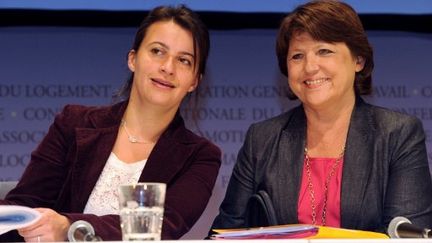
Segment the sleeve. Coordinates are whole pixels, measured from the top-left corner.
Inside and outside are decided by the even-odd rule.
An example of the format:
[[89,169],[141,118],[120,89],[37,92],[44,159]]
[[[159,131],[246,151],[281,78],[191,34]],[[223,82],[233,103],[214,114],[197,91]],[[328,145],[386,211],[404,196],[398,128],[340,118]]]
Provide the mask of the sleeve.
[[[190,158],[191,162],[189,166],[174,181],[168,185],[166,195],[164,211],[164,219],[162,229],[162,240],[178,239],[188,231],[200,217],[206,206],[211,196],[212,192],[218,173],[221,162],[221,152],[219,148],[207,141],[196,151],[195,155]],[[70,213],[64,213],[72,222],[79,220],[83,220],[87,221],[94,226],[96,235],[100,236],[103,240],[120,241],[121,239],[120,219],[118,215],[113,215],[97,216],[88,214]]]
[[245,215],[247,206],[249,199],[253,194],[255,189],[255,184],[254,175],[255,171],[254,166],[254,150],[253,146],[254,136],[254,130],[252,125],[246,135],[245,141],[238,154],[237,161],[234,167],[227,189],[224,199],[219,209],[219,213],[213,222],[212,229],[234,228],[245,227]]
[[95,231],[95,235],[99,236],[102,240],[107,241],[122,241],[122,235],[120,225],[120,219],[119,215],[109,215],[97,216],[92,214],[72,213],[61,213],[64,215],[72,222],[70,223],[80,220],[84,220],[90,223],[93,227]]
[[397,138],[393,139],[394,143],[391,152],[391,160],[388,185],[384,208],[384,221],[386,225],[396,216],[404,216],[411,220],[414,225],[421,227],[430,227],[432,224],[432,184],[425,143],[425,134],[421,122],[415,118],[410,118],[397,133]]
[[71,106],[66,106],[64,110],[57,116],[51,125],[47,133],[36,149],[31,154],[30,161],[16,187],[8,193],[5,199],[5,203],[10,204],[24,205],[30,207],[38,207],[55,208],[57,199],[65,183],[69,170],[69,166],[66,160],[67,154],[73,146],[73,129],[69,121],[76,118],[75,114],[72,110]]
[[221,162],[221,152],[219,148],[209,142],[207,142],[198,149],[195,155],[191,158],[193,161],[189,167],[171,184],[167,188],[164,213],[164,218],[162,230],[162,240],[178,239],[190,229],[200,217],[206,206],[212,194],[213,189],[218,173]]
[[[31,153],[31,157],[28,165],[24,171],[16,187],[7,194],[4,200],[0,201],[0,204],[19,205],[35,208],[40,207],[50,208],[55,210],[57,200],[59,195],[63,189],[65,184],[65,180],[68,176],[69,166],[65,161],[69,149],[72,143],[73,131],[72,127],[69,123],[71,117],[76,120],[74,109],[68,104],[60,114],[56,116],[47,133],[35,150]],[[24,240],[17,234],[17,231],[12,231],[0,236],[0,241],[20,241]]]
[[[164,217],[162,229],[162,240],[178,239],[183,235],[190,230],[190,229],[199,218],[204,210],[212,194],[213,189],[218,173],[221,162],[221,150],[210,142],[201,143],[201,144],[194,154],[190,159],[190,164],[172,183],[168,184],[165,201],[164,212]],[[77,214],[64,213],[73,222],[79,220],[85,220],[94,226],[96,235],[100,236],[103,240],[116,241],[121,241],[120,219],[118,215],[112,215],[98,216],[87,214]]]
[[[32,154],[31,160],[16,188],[9,193],[5,201],[0,203],[22,205],[30,207],[45,207],[53,209],[69,218],[71,223],[80,220],[88,221],[95,229],[95,233],[104,240],[117,241],[121,239],[120,219],[118,215],[109,215],[99,216],[74,212],[66,210],[56,210],[59,196],[62,192],[68,190],[66,183],[70,171],[67,159],[73,153],[74,133],[76,124],[69,124],[74,121],[79,122],[79,116],[77,112],[72,112],[66,107],[64,111],[56,117],[47,134],[36,150]],[[162,233],[162,239],[177,239],[187,232],[199,218],[204,210],[210,198],[218,173],[221,162],[221,149],[208,141],[198,143],[197,149],[189,160],[189,165],[182,172],[178,174],[173,182],[168,185],[167,192]],[[4,236],[15,241],[17,235],[15,230],[14,235]]]
[[[67,178],[69,174],[69,165],[67,159],[69,153],[73,153],[74,144],[74,127],[76,127],[79,119],[75,119],[82,116],[81,106],[72,106],[68,105],[55,119],[48,132],[35,151],[32,152],[31,159],[16,187],[12,190],[0,204],[10,204],[27,206],[32,208],[39,207],[50,208],[67,217],[72,223],[78,220],[84,220],[89,222],[95,229],[96,234],[104,240],[121,240],[120,220],[118,215],[112,215],[98,216],[90,214],[72,213],[65,211],[60,211],[57,209],[59,202],[59,196],[63,190],[67,190]],[[12,231],[0,236],[0,242],[7,241],[23,241],[16,231]]]

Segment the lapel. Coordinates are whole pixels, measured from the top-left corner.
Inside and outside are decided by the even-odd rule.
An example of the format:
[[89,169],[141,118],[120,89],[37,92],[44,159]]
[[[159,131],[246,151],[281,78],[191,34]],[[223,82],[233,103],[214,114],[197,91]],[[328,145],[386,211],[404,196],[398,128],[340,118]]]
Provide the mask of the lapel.
[[[375,128],[370,110],[365,102],[360,98],[358,98],[352,116],[349,129],[344,160],[343,175],[341,193],[341,226],[345,228],[354,228],[358,223],[356,219],[361,218],[361,208],[363,199],[366,189],[368,178],[371,173],[372,165],[372,157],[368,155],[374,150],[372,141]],[[281,217],[285,217],[282,222],[298,222],[298,200],[303,167],[305,141],[306,137],[306,119],[303,108],[299,106],[288,119],[287,125],[282,131],[279,148],[279,155],[278,160],[281,164],[278,168],[283,168],[280,172],[282,180],[277,192],[281,207]]]
[[75,129],[76,135],[76,141],[77,147],[76,154],[74,159],[75,163],[72,174],[71,190],[73,198],[70,199],[77,202],[71,204],[74,210],[82,211],[100,175],[111,152],[116,139],[121,119],[128,102],[123,102],[107,108],[102,108],[91,111],[88,117],[88,126]]
[[[96,110],[89,115],[89,125],[84,128],[76,128],[76,140],[77,148],[74,168],[72,174],[71,191],[74,198],[70,198],[76,203],[71,203],[74,211],[82,211],[86,204],[91,193],[97,182],[115,143],[121,119],[126,108],[128,102],[123,102],[109,108],[105,108]],[[187,159],[194,150],[194,146],[189,146],[196,144],[190,137],[184,126],[184,122],[178,112],[174,119],[158,141],[150,155],[143,171],[139,179],[140,182],[146,181],[161,182],[168,183],[183,167]]]
[[187,160],[195,150],[196,141],[190,138],[188,131],[184,126],[184,122],[178,112],[174,119],[166,131],[162,135],[150,155],[147,163],[139,179],[140,182],[162,182],[168,184],[175,176],[184,167]]
[[366,103],[360,98],[358,98],[351,118],[348,134],[343,169],[341,195],[341,227],[348,228],[357,228],[358,220],[362,217],[361,212],[362,206],[368,206],[363,204],[363,201],[367,185],[368,179],[372,172],[373,155],[370,155],[373,150],[373,145],[372,141],[375,128],[372,117],[371,111]]
[[283,168],[278,172],[282,181],[278,187],[277,196],[280,201],[281,209],[280,207],[281,212],[282,222],[298,222],[298,200],[303,167],[304,152],[306,131],[306,119],[303,108],[304,107],[300,106],[295,108],[286,125],[282,131],[279,148],[279,156],[278,160],[280,164],[277,168]]

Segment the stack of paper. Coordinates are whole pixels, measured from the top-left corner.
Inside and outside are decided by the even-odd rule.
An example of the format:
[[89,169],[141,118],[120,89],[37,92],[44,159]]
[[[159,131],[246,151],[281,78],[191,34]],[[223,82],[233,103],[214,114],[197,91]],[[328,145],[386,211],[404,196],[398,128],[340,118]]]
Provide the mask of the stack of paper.
[[41,217],[39,212],[31,208],[22,206],[0,205],[0,234],[6,233],[11,230],[22,228],[30,225],[37,221]]
[[211,235],[211,239],[219,240],[228,239],[322,239],[349,238],[353,239],[368,238],[389,238],[385,234],[367,231],[343,229],[339,228],[330,227],[299,224],[293,224],[289,225],[282,225],[266,227],[246,229],[219,229],[213,230],[216,234]]
[[266,227],[246,229],[226,229],[214,230],[217,234],[212,235],[211,239],[291,239],[306,238],[318,234],[318,227],[313,226],[309,225],[286,225],[284,226],[280,226]]

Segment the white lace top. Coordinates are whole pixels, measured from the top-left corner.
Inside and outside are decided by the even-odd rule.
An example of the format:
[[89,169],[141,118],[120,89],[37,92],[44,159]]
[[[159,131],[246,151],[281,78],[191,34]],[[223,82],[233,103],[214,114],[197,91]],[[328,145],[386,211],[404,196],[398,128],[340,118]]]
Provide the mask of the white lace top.
[[119,203],[118,200],[118,189],[119,185],[137,183],[147,160],[148,159],[129,164],[122,161],[112,152],[111,153],[106,164],[88,200],[83,213],[99,215],[98,216],[110,214],[118,214]]

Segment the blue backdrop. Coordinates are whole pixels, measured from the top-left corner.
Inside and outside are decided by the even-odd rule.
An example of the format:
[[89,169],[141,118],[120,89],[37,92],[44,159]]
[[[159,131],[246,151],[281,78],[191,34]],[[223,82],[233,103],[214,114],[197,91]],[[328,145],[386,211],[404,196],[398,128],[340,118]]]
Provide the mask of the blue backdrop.
[[[90,1],[86,0],[64,0],[60,1],[56,0],[2,0],[0,3],[0,9],[27,9],[50,10],[98,10],[121,11],[127,11],[148,10],[158,5],[167,5],[186,4],[195,10],[200,11],[259,12],[280,12],[285,13],[290,11],[296,6],[301,3],[307,2],[307,0],[267,0],[265,1],[259,0],[181,0],[94,0]],[[432,13],[432,2],[429,0],[417,0],[413,1],[399,0],[386,1],[366,0],[344,0],[354,7],[360,13],[385,13],[408,14],[419,14]]]
[[[45,27],[33,27],[16,26],[0,28],[0,180],[18,180],[29,160],[30,153],[37,145],[44,135],[55,114],[67,103],[76,103],[90,105],[102,105],[111,103],[111,96],[120,86],[127,77],[126,55],[136,28]],[[223,151],[223,163],[213,196],[204,214],[189,234],[184,238],[201,239],[206,234],[224,194],[236,157],[237,152],[241,145],[247,128],[252,123],[275,115],[294,106],[297,102],[289,101],[285,95],[287,86],[285,78],[279,73],[274,49],[276,30],[270,29],[244,29],[246,30],[211,31],[212,43],[207,76],[200,87],[199,128],[193,124],[187,104],[183,107],[183,112],[191,128],[219,145]],[[427,144],[430,164],[432,160],[432,84],[430,76],[431,65],[429,59],[432,55],[432,34],[384,31],[368,31],[370,40],[374,48],[376,65],[374,76],[375,95],[367,99],[372,103],[417,116],[422,120],[427,134]]]

